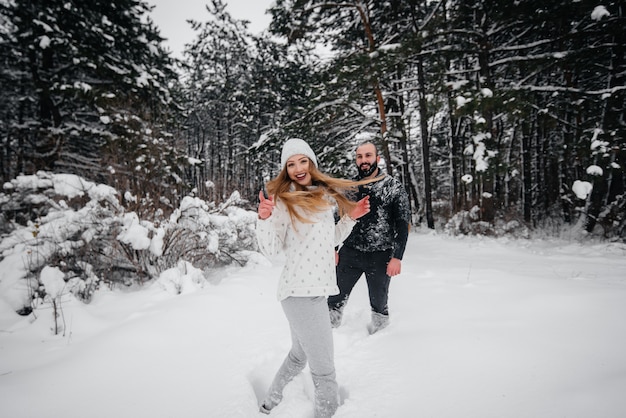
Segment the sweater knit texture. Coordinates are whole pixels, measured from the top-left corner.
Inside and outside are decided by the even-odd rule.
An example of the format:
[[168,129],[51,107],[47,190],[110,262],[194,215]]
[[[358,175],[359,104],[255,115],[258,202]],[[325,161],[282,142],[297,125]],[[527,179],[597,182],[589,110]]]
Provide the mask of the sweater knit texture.
[[271,216],[264,220],[258,219],[256,226],[257,242],[262,253],[269,257],[275,256],[282,250],[287,258],[279,280],[277,295],[279,301],[289,297],[302,297],[325,296],[340,293],[336,281],[335,256],[334,248],[342,242],[350,233],[356,222],[347,216],[342,217],[339,222],[335,224],[332,207],[315,214],[305,214],[305,218],[310,219],[312,223],[304,223],[296,220],[292,221],[285,205],[278,200]]

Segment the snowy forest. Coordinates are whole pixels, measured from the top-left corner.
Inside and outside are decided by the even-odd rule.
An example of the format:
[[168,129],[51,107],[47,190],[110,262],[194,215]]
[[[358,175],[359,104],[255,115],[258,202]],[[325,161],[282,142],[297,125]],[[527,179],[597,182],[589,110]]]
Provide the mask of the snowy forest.
[[[410,198],[413,219],[400,274],[394,277],[389,296],[390,326],[372,336],[365,330],[371,314],[365,279],[355,286],[341,326],[332,332],[341,406],[335,418],[391,417],[480,418],[622,418],[626,409],[626,304],[626,0],[341,0],[274,0],[268,12],[273,17],[265,32],[252,34],[248,23],[229,14],[228,0],[202,0],[207,10],[189,23],[195,34],[180,56],[169,50],[145,0],[0,0],[0,416],[16,418],[204,417],[259,418],[259,404],[290,347],[289,326],[275,295],[284,257],[267,258],[258,251],[255,230],[259,189],[279,171],[282,144],[294,136],[310,143],[324,172],[347,179],[356,175],[355,148],[363,139],[375,142],[382,155],[381,166],[404,185]],[[312,418],[315,389],[307,368],[286,387],[284,401],[271,411],[274,418]]]
[[[245,251],[255,249],[251,220],[222,229],[230,210],[254,210],[259,187],[277,173],[281,144],[289,137],[300,137],[311,143],[325,172],[346,178],[355,174],[353,151],[358,142],[369,138],[379,145],[387,172],[401,180],[411,199],[414,225],[458,234],[525,235],[537,231],[558,236],[565,231],[612,241],[626,241],[626,51],[626,1],[610,1],[434,1],[395,0],[379,1],[277,0],[270,9],[272,24],[262,35],[251,35],[247,22],[233,19],[224,0],[208,0],[205,15],[190,23],[197,34],[178,61],[164,46],[159,30],[149,16],[150,4],[136,0],[74,2],[65,0],[0,0],[0,169],[4,188],[0,192],[2,252],[22,242],[30,258],[23,275],[36,278],[45,265],[56,265],[82,279],[82,297],[89,299],[91,280],[149,280],[185,255],[200,268],[241,261]],[[141,227],[147,244],[121,238],[134,222]],[[75,216],[46,232],[60,213],[72,210]],[[221,250],[206,258],[207,242]],[[194,229],[181,221],[193,219]],[[159,247],[150,249],[158,236]]]

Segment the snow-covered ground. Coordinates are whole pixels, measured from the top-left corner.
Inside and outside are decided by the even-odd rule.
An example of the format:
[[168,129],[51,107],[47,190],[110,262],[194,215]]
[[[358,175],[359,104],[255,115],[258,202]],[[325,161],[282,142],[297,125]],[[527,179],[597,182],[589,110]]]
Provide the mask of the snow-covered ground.
[[[365,328],[369,315],[365,282],[360,280],[348,305],[343,326],[334,331],[337,374],[343,401],[335,417],[524,418],[619,418],[626,413],[626,252],[625,244],[582,244],[552,240],[513,240],[445,236],[417,230],[410,235],[402,274],[392,280],[390,299],[391,326],[370,337]],[[193,269],[170,270],[142,290],[100,289],[89,306],[65,296],[62,303],[65,333],[54,337],[51,309],[37,309],[37,318],[16,316],[8,306],[0,301],[0,416],[9,418],[214,417],[219,418],[258,417],[257,398],[267,387],[288,350],[290,341],[287,324],[275,294],[281,259],[270,261],[258,255],[244,268],[231,267],[214,272],[207,281],[199,280]],[[284,400],[269,416],[279,418],[312,417],[312,384],[308,369],[287,386]],[[175,295],[173,283],[183,292]]]

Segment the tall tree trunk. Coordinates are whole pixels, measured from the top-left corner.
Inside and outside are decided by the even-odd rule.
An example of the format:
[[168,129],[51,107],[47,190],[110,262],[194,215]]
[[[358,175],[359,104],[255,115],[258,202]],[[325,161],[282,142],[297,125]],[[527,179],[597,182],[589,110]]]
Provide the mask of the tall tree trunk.
[[459,162],[461,159],[459,155],[458,144],[459,133],[462,119],[454,117],[452,93],[448,91],[449,134],[449,159],[450,185],[450,209],[453,214],[457,212],[462,206],[463,198],[460,193],[459,181],[460,177],[459,166]]
[[51,127],[56,128],[61,125],[61,115],[50,94],[50,87],[46,75],[52,71],[53,63],[53,52],[51,46],[42,50],[40,60],[36,50],[31,50],[29,54],[30,74],[38,92],[39,119],[40,127],[36,132],[35,147],[34,152],[36,156],[34,160],[36,170],[52,170],[55,164],[58,159],[61,148],[62,140],[58,134],[54,135],[51,134]]
[[432,205],[432,194],[431,177],[430,160],[428,122],[428,115],[425,80],[422,60],[420,57],[417,62],[418,76],[419,109],[420,117],[420,125],[422,141],[422,158],[424,181],[424,202],[427,225],[429,229],[434,229],[434,221]]
[[[483,173],[482,177],[482,188],[480,196],[482,219],[487,222],[492,223],[495,217],[494,201],[496,197],[494,194],[494,182],[497,165],[494,161],[490,161],[489,166]],[[484,86],[493,90],[493,85],[489,63],[489,44],[486,38],[481,41],[478,59],[481,79],[484,80]],[[491,136],[485,139],[485,144],[488,150],[493,149],[493,139],[496,135],[494,128],[492,106],[489,104],[482,109],[486,121],[487,131]]]
[[[384,96],[379,81],[378,76],[374,74],[371,81],[375,96],[380,119],[380,128],[383,154],[387,165],[387,171],[389,175],[393,175],[393,163],[389,148],[387,133],[387,118],[385,108]],[[367,14],[363,4],[360,3],[354,6],[358,12],[361,19],[368,42],[368,51],[373,54],[376,50],[376,42],[373,34],[373,30]]]
[[532,217],[532,179],[531,156],[531,138],[529,122],[523,119],[522,124],[521,142],[522,150],[521,149],[522,158],[523,194],[522,192],[523,204],[523,211],[524,221],[527,223],[531,223]]
[[[398,137],[402,153],[402,161],[401,169],[403,181],[413,209],[412,213],[418,213],[420,207],[418,194],[415,185],[415,179],[411,172],[411,167],[409,163],[408,144],[408,137],[407,126],[404,119],[405,115],[405,103],[404,96],[398,91],[402,86],[401,81],[393,83],[395,109],[390,109],[392,113],[400,114],[392,119],[396,121],[396,128],[399,134]],[[398,66],[396,66],[396,76],[397,80],[402,80],[402,69]]]
[[[603,169],[603,175],[594,177],[590,208],[585,228],[588,232],[592,231],[603,209],[624,192],[626,177],[624,173],[624,169],[626,162],[626,128],[624,124],[624,116],[626,112],[626,95],[623,89],[619,90],[615,88],[626,85],[626,64],[625,60],[626,36],[623,27],[623,23],[626,12],[626,2],[622,1],[616,11],[618,16],[617,23],[611,26],[613,34],[612,38],[611,63],[607,81],[607,88],[616,90],[606,99],[603,110],[602,119],[603,138],[610,144],[611,154],[608,158],[600,158],[605,164],[600,165]],[[614,169],[617,165],[621,170]]]

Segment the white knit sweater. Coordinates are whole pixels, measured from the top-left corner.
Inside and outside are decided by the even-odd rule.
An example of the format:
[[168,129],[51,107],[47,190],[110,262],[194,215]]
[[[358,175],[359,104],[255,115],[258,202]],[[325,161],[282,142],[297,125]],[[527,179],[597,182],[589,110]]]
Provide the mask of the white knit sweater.
[[339,293],[336,281],[335,258],[335,247],[341,243],[350,233],[357,222],[344,215],[336,225],[332,208],[317,214],[306,214],[306,218],[314,223],[301,223],[296,220],[293,226],[285,205],[278,200],[271,216],[265,220],[258,220],[256,226],[257,242],[262,253],[268,257],[275,256],[281,250],[286,254],[286,262],[279,280],[277,295],[279,301],[289,297],[327,296]]

